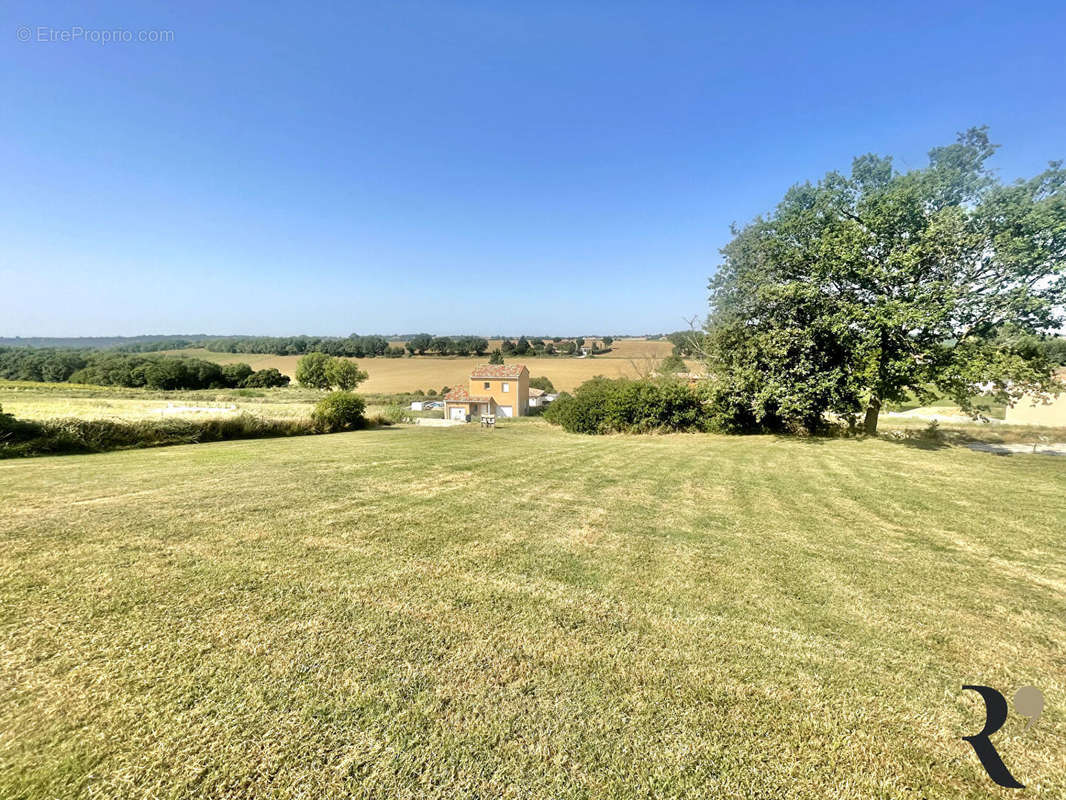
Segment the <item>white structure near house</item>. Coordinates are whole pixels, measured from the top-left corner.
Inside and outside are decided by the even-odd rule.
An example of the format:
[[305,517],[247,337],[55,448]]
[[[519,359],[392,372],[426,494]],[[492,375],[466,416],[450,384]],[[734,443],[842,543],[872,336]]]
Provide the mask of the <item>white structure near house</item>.
[[410,410],[415,411],[424,411],[424,401],[413,401],[410,405]]
[[528,391],[528,404],[530,408],[540,407],[547,404],[547,393],[542,390],[532,387],[530,387]]

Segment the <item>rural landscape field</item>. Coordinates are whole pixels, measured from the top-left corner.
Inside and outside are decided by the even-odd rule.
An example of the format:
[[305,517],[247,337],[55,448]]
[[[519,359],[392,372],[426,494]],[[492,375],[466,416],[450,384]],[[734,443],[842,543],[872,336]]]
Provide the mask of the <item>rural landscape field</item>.
[[[669,341],[632,338],[614,341],[610,352],[593,358],[515,357],[529,367],[531,374],[548,376],[559,391],[571,391],[583,382],[597,375],[634,378],[652,373],[662,359],[670,354],[672,346]],[[371,393],[398,393],[460,385],[466,381],[472,368],[485,361],[485,357],[448,357],[425,356],[400,359],[379,358],[359,361],[370,377],[360,388]],[[201,348],[167,351],[171,355],[185,355],[222,363],[246,362],[254,369],[273,367],[290,377],[294,377],[299,356],[284,356],[210,352]],[[499,348],[499,340],[488,340],[491,349]]]

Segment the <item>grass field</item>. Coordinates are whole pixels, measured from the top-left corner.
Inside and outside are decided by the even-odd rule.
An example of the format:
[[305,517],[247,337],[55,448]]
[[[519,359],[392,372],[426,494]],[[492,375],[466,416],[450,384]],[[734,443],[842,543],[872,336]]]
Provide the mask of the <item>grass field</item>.
[[[542,358],[512,358],[507,360],[527,365],[532,376],[548,376],[559,391],[572,391],[579,384],[597,375],[609,377],[637,377],[651,372],[660,360],[670,354],[672,346],[669,342],[629,339],[616,342],[611,353],[586,359],[554,357]],[[369,374],[369,379],[360,386],[360,391],[387,394],[432,389],[439,390],[444,386],[454,386],[468,383],[470,372],[474,367],[487,361],[487,357],[433,357],[353,359]],[[238,362],[248,363],[253,369],[275,368],[293,378],[300,357],[248,354],[215,353],[202,349],[187,349],[167,352],[197,357],[223,364]]]
[[990,783],[961,735],[979,730],[984,709],[962,683],[995,685],[1008,697],[1022,684],[1039,686],[1049,702],[1030,731],[1016,714],[993,740],[1030,797],[1066,796],[1066,555],[1066,459],[1037,456],[996,457],[956,448],[928,450],[897,442],[703,436],[576,438],[531,419],[496,430],[396,428],[330,436],[225,443],[0,463],[0,625],[0,797],[401,797],[982,798],[1012,795]]

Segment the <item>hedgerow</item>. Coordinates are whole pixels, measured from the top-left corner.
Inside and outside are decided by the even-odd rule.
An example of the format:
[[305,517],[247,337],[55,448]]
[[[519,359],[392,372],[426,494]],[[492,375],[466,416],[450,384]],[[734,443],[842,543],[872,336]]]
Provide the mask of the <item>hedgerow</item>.
[[66,418],[37,421],[17,420],[9,414],[0,414],[0,458],[54,454],[103,452],[113,450],[243,439],[305,435],[317,432],[310,420],[267,419],[246,413],[222,418],[198,419],[123,420]]

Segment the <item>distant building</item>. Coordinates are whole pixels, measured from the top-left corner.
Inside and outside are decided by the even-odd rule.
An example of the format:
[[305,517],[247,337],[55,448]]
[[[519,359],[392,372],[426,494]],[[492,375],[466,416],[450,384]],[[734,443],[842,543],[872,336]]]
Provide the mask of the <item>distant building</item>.
[[513,417],[527,415],[530,404],[529,371],[523,364],[490,365],[486,364],[477,367],[470,375],[470,387],[457,387],[445,395],[445,418],[454,420],[476,418],[484,414],[491,414],[500,417]]

